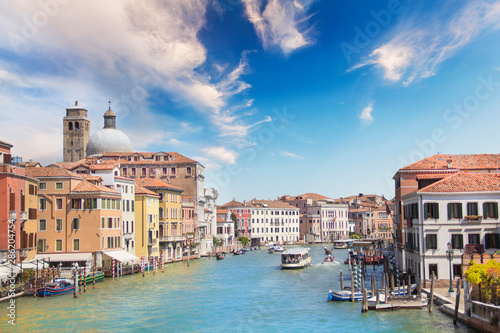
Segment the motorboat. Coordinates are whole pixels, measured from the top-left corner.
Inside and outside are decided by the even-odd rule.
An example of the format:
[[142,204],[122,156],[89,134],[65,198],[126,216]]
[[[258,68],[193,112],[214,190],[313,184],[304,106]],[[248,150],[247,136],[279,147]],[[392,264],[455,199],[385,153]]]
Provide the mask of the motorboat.
[[352,246],[353,240],[349,239],[344,239],[346,240],[335,240],[333,243],[333,248],[336,249],[346,249]]
[[[328,295],[327,301],[351,301],[351,290],[349,287],[345,287],[344,290],[336,291],[329,290]],[[389,293],[393,296],[401,296],[407,294],[408,285],[404,288],[398,288],[393,291],[395,292]],[[355,301],[363,299],[363,295],[361,290],[356,289],[354,293],[354,299]],[[410,291],[410,295],[414,291],[417,285],[412,283]],[[371,291],[367,290],[367,297],[369,298],[373,296]],[[384,295],[385,293],[383,290],[378,293]]]
[[325,254],[327,255],[332,254],[332,250],[328,250],[327,247],[324,247]]
[[333,255],[330,254],[328,255],[324,258],[323,263],[334,263],[334,259],[335,259]]
[[57,278],[51,283],[45,283],[43,287],[37,289],[37,295],[40,297],[55,296],[64,294],[73,291],[75,288],[74,282],[70,279],[62,278]]
[[310,265],[312,260],[309,254],[309,248],[297,247],[299,248],[292,248],[281,253],[281,269],[295,269],[302,268],[306,267]]

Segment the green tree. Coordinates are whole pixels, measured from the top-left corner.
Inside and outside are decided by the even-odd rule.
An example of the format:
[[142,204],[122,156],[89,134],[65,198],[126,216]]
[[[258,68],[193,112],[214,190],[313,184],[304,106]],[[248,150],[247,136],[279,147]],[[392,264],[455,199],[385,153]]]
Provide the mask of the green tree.
[[236,216],[233,212],[231,215],[231,218],[234,224],[234,234],[235,238],[238,238],[239,236],[238,225],[238,221]]
[[223,240],[218,238],[214,236],[213,239],[213,243],[214,247],[219,247],[223,245]]
[[249,239],[246,237],[239,237],[238,240],[243,246],[243,247],[247,247],[247,246],[249,243]]

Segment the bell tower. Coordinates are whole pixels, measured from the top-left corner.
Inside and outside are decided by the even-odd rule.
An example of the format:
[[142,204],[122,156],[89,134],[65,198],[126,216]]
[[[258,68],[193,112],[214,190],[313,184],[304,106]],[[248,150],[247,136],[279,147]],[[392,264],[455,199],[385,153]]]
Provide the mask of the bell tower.
[[75,105],[66,109],[66,115],[63,119],[63,162],[74,162],[85,158],[86,147],[90,137],[90,121],[87,117],[87,110],[77,105],[79,104],[76,100]]

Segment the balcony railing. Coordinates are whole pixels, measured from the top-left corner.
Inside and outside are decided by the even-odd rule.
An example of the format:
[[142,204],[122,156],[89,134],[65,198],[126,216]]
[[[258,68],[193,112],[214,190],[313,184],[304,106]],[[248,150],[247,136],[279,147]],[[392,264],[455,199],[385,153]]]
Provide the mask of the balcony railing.
[[27,221],[28,219],[28,215],[27,211],[21,211],[20,214],[20,220],[23,221]]
[[9,219],[10,220],[17,220],[17,211],[13,210],[11,212],[10,210]]
[[464,222],[475,222],[480,223],[482,221],[483,217],[484,216],[478,215],[466,215],[468,216],[464,216]]
[[477,253],[478,254],[482,254],[485,252],[484,249],[484,245],[482,244],[466,244],[465,247],[465,253],[469,254],[473,254]]
[[166,242],[179,241],[183,241],[185,240],[184,236],[160,236],[159,239],[160,242]]

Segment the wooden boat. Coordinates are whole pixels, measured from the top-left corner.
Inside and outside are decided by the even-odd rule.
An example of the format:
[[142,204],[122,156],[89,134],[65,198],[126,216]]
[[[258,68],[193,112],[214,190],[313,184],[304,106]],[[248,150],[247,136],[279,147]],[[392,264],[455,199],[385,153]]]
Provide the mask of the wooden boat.
[[225,259],[225,255],[223,254],[217,254],[216,257],[217,260],[224,260]]
[[309,266],[312,260],[309,254],[309,248],[304,248],[300,247],[298,248],[294,248],[284,251],[281,255],[281,269],[292,269],[303,268]]
[[354,240],[348,239],[344,240],[338,240],[334,241],[333,246],[334,249],[346,249],[350,247],[350,243],[351,245],[353,241]]
[[[351,289],[347,287],[340,291],[335,291],[329,290],[328,295],[327,301],[351,301]],[[408,288],[407,285],[405,288],[395,289],[391,295],[398,296],[405,295]],[[361,290],[355,290],[354,297],[355,301],[363,299],[363,295]],[[410,295],[414,291],[417,285],[412,283],[410,291]],[[371,291],[367,291],[367,297],[369,298],[373,296]],[[379,291],[380,294],[384,294],[384,291]]]
[[327,247],[324,247],[325,254],[327,255],[332,254],[332,250],[328,250]]
[[42,287],[37,289],[37,295],[40,297],[55,296],[65,294],[74,290],[75,286],[73,282],[69,279],[61,278],[56,278],[53,283],[47,283]]
[[330,255],[328,255],[324,258],[323,263],[334,263],[334,256]]
[[270,247],[268,250],[268,253],[271,254],[275,253],[275,252],[274,248]]
[[[96,272],[95,277],[95,281],[102,281],[104,278],[104,272]],[[87,284],[92,283],[93,283],[93,274],[91,274],[86,276],[85,281]]]

